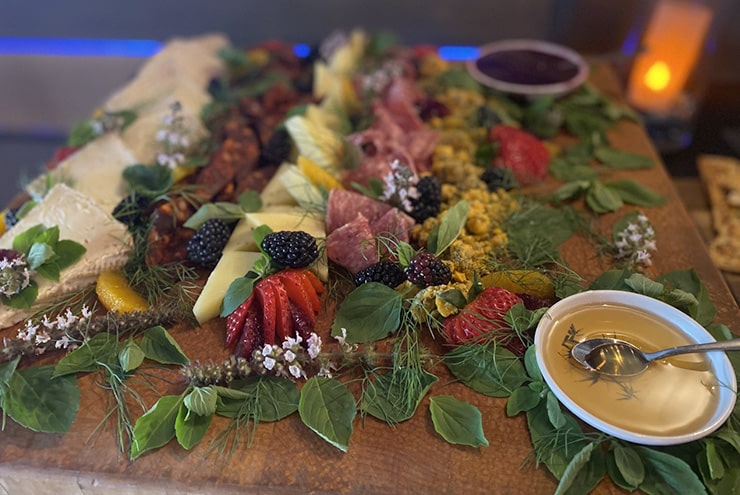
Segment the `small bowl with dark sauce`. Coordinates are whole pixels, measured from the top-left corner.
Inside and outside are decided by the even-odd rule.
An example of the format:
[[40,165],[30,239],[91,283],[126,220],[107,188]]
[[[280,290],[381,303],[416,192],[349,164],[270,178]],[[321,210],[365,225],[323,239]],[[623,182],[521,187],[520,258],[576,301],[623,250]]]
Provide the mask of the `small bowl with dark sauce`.
[[506,40],[487,44],[481,47],[479,57],[466,63],[472,77],[482,84],[506,93],[527,96],[536,96],[545,95],[560,96],[573,90],[582,84],[588,77],[588,66],[583,58],[576,52],[563,46],[539,40]]

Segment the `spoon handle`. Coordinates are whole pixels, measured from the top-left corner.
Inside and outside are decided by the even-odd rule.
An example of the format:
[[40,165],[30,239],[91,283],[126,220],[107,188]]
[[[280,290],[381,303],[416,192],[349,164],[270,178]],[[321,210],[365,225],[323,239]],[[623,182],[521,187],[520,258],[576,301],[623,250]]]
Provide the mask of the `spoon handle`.
[[679,346],[670,348],[650,353],[645,353],[645,357],[650,361],[676,355],[690,353],[718,350],[726,351],[733,350],[740,350],[740,339],[730,339],[732,340]]

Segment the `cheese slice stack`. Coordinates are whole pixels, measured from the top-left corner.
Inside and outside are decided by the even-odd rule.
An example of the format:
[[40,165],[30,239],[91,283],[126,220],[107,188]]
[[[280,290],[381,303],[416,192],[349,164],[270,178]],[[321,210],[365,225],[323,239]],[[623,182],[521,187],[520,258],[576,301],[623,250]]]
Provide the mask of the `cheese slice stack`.
[[101,271],[119,269],[127,262],[132,246],[132,240],[125,226],[117,221],[94,201],[85,195],[63,184],[58,184],[52,188],[45,198],[14,226],[0,238],[0,249],[11,249],[15,236],[38,224],[42,224],[47,227],[58,226],[60,233],[59,238],[76,241],[86,248],[86,252],[76,263],[62,271],[58,283],[38,276],[35,279],[39,287],[38,297],[33,307],[27,310],[21,310],[0,304],[0,328],[5,328],[21,321],[59,298],[93,285]]

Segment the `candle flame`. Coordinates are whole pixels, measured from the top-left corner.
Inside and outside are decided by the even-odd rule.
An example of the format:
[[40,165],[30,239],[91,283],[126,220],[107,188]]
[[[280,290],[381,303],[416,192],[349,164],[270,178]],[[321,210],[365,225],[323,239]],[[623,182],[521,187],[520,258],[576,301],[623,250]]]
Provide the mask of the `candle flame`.
[[652,64],[645,74],[644,78],[644,82],[647,87],[656,92],[661,91],[667,87],[671,78],[671,72],[669,67],[664,61],[657,61]]

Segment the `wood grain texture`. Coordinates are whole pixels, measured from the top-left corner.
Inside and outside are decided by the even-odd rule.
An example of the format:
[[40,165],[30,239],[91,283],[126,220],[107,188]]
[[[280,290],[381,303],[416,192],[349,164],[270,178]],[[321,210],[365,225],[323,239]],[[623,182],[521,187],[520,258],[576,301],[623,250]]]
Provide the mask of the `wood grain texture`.
[[[190,452],[173,443],[132,462],[117,450],[111,424],[94,433],[108,405],[106,393],[96,385],[94,374],[81,377],[82,403],[78,417],[68,435],[53,435],[30,432],[10,421],[0,436],[0,487],[13,494],[161,494],[229,493],[343,494],[494,493],[502,495],[553,493],[557,481],[542,467],[536,468],[523,414],[515,418],[505,417],[505,400],[484,397],[456,383],[440,368],[440,379],[433,389],[433,395],[451,395],[476,405],[483,414],[483,429],[491,445],[478,449],[449,445],[434,432],[426,398],[414,418],[393,428],[371,418],[356,418],[348,452],[340,452],[302,425],[297,414],[277,423],[260,424],[249,448],[242,444],[229,460],[208,454],[208,444],[226,424],[225,418],[216,418],[205,440]],[[663,165],[650,170],[615,174],[634,179],[668,197],[665,207],[644,209],[657,229],[658,251],[650,275],[694,267],[707,287],[718,309],[718,320],[732,328],[740,328],[740,313],[723,279],[710,260],[702,239],[683,205]],[[223,358],[224,321],[219,320],[194,329],[182,323],[171,331],[190,358],[203,360]],[[606,269],[585,241],[574,237],[563,247],[566,259],[585,279],[592,279]],[[610,135],[614,146],[660,159],[640,125],[623,121]],[[609,69],[599,68],[593,72],[594,81],[610,95],[619,97],[619,86]],[[183,383],[174,371],[168,375],[173,384],[158,383],[163,392],[180,393]],[[593,493],[613,494],[622,492],[606,480]],[[603,218],[605,233],[618,215],[608,215]],[[155,394],[145,396],[149,406],[156,400]]]

